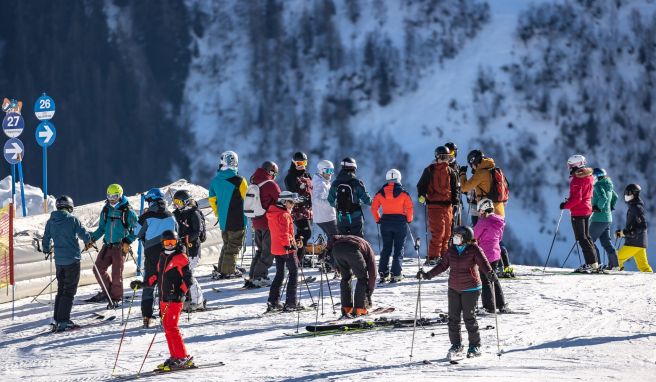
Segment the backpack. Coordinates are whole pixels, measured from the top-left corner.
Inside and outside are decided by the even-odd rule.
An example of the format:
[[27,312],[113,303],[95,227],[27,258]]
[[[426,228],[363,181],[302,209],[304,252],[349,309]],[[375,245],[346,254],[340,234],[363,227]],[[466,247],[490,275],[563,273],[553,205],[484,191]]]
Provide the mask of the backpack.
[[496,203],[503,202],[507,202],[509,198],[509,184],[506,178],[501,169],[496,167],[491,169],[490,168],[491,182],[490,189],[487,195],[489,199]]
[[427,192],[427,199],[431,202],[451,202],[452,200],[451,171],[453,171],[449,166],[445,165],[437,167],[437,164],[433,164],[430,169],[431,177]]
[[206,223],[204,214],[196,207],[192,210],[200,216],[200,223],[201,225],[200,230],[199,239],[201,243],[205,242],[207,238],[206,229]]
[[349,183],[341,183],[336,188],[336,209],[338,213],[345,214],[349,214],[358,210],[359,204],[355,198],[355,194],[353,189]]
[[[120,219],[125,229],[128,229],[128,216],[130,209],[131,211],[131,207],[127,202],[126,204],[120,207],[118,211],[121,211],[121,217]],[[101,212],[101,217],[103,214],[106,221],[109,211],[109,206],[106,202]],[[111,217],[113,218],[111,219],[117,219],[115,218]]]
[[262,205],[260,193],[260,187],[271,180],[267,180],[261,183],[249,185],[246,191],[244,202],[244,216],[251,218],[256,218],[265,215],[266,209]]

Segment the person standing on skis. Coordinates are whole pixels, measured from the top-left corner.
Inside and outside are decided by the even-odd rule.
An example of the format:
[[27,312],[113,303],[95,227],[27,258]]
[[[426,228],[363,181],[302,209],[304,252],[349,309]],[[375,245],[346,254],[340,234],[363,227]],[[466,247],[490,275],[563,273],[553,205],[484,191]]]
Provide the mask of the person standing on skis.
[[307,171],[308,159],[306,154],[302,152],[296,152],[293,156],[285,181],[286,190],[299,195],[300,202],[296,203],[291,213],[296,230],[296,241],[300,239],[303,243],[302,247],[298,248],[297,254],[300,266],[304,267],[305,251],[305,247],[312,235],[312,220],[313,216],[312,209],[312,177]]
[[[460,183],[457,177],[458,182],[457,185],[457,195],[456,199],[457,203],[453,205],[453,209],[452,230],[457,226],[462,225],[462,195]],[[449,167],[457,174],[459,173],[460,167],[456,160],[458,151],[456,144],[452,142],[448,142],[444,145],[449,151]]]
[[[386,183],[377,193],[374,197],[371,210],[374,219],[379,228],[383,243],[378,269],[379,275],[379,282],[383,283],[387,281],[394,283],[402,281],[402,266],[404,251],[404,247],[409,225],[413,219],[413,204],[409,194],[401,185],[401,172],[396,169],[390,169],[386,175]],[[389,259],[393,249],[394,251],[390,278]],[[382,208],[382,216],[378,210]]]
[[[328,200],[329,194],[331,187],[331,180],[334,173],[334,166],[332,162],[328,160],[321,160],[317,165],[317,173],[313,174],[312,182],[313,186],[312,190],[313,210],[314,221],[326,235],[328,244],[332,241],[333,236],[337,234],[337,221],[335,209]],[[328,264],[334,268],[335,263],[330,250],[326,255],[328,259]]]
[[[369,243],[364,239],[356,235],[335,235],[332,247],[332,252],[341,275],[342,276],[340,284],[341,304],[342,317],[349,318],[367,314],[372,305],[371,297],[375,288],[376,282],[376,271],[375,254]],[[353,292],[351,283],[353,275],[357,280],[355,289]]]
[[[593,244],[599,239],[608,257],[608,263],[605,269],[613,269],[619,267],[617,252],[612,243],[610,231],[612,220],[612,212],[615,208],[618,196],[614,189],[612,181],[607,175],[606,170],[602,168],[595,168],[592,175],[597,179],[594,184],[592,200],[591,201],[593,214],[590,219],[589,233]],[[601,264],[601,254],[595,243],[595,251],[600,264]]]
[[467,353],[468,358],[480,356],[481,341],[478,324],[475,314],[479,296],[481,295],[482,283],[480,273],[484,273],[490,281],[495,282],[497,277],[480,247],[476,243],[473,230],[467,226],[460,226],[455,229],[451,246],[438,264],[427,272],[421,269],[417,274],[417,279],[429,280],[450,268],[448,283],[448,329],[451,345],[447,357],[450,361],[461,358],[464,351],[461,335],[461,315],[463,318],[468,334],[469,347]]
[[364,223],[364,217],[361,204],[371,205],[372,199],[367,191],[363,182],[356,177],[357,166],[356,159],[349,157],[345,157],[341,162],[341,169],[337,177],[333,182],[329,191],[328,200],[331,206],[336,207],[337,217],[337,227],[340,235],[348,234],[363,237]]
[[635,259],[638,269],[642,272],[653,272],[648,262],[647,251],[648,231],[647,233],[648,224],[646,217],[644,203],[640,197],[641,187],[637,184],[628,184],[624,191],[624,199],[629,207],[627,211],[626,226],[624,229],[616,231],[616,237],[620,238],[625,237],[625,242],[618,252],[619,269],[624,270],[623,264],[631,258]]

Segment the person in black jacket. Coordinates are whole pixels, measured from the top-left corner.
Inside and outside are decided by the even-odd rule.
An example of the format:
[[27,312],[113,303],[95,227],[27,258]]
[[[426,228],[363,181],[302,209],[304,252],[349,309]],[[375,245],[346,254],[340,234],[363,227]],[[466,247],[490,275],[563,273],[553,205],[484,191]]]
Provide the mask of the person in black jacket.
[[186,302],[183,311],[190,312],[204,309],[206,303],[201,286],[193,275],[194,269],[198,266],[201,255],[201,244],[206,233],[204,218],[195,201],[187,190],[177,190],[173,196],[173,200],[175,207],[173,214],[178,224],[178,235],[181,239],[182,244],[186,245],[192,276],[192,285],[190,289],[191,301]]
[[357,164],[354,158],[346,157],[341,162],[341,169],[329,191],[328,200],[331,206],[336,207],[338,233],[341,235],[354,235],[363,237],[364,217],[361,206],[363,204],[371,206],[372,202],[372,198],[367,191],[363,182],[356,177]]
[[286,190],[299,195],[301,202],[296,204],[291,213],[292,218],[294,222],[296,233],[296,240],[302,240],[303,246],[298,249],[297,254],[300,266],[304,266],[305,248],[312,234],[311,225],[312,227],[312,202],[311,198],[312,194],[312,177],[306,169],[308,162],[307,155],[302,152],[296,152],[293,157],[288,173],[284,180],[285,184]]
[[645,214],[645,209],[644,204],[640,197],[641,187],[637,184],[630,184],[626,186],[624,193],[624,199],[628,206],[626,223],[626,227],[622,230],[616,230],[616,238],[625,237],[625,242],[618,252],[618,258],[620,270],[623,270],[623,263],[634,257],[638,268],[641,272],[653,272],[648,262],[647,249],[648,225]]

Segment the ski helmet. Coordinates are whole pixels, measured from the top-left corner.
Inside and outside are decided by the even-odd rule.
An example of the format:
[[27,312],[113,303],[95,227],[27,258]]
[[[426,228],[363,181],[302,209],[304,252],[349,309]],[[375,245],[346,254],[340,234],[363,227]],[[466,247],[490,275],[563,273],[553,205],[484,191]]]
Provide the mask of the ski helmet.
[[302,152],[299,151],[294,154],[292,160],[293,165],[299,170],[304,170],[307,166],[308,159],[306,154]]
[[607,174],[606,170],[602,168],[594,168],[593,171],[593,176],[598,179],[605,177]]
[[481,151],[476,149],[471,151],[470,151],[468,155],[467,156],[467,162],[472,166],[480,164],[484,157],[484,153]]
[[[174,230],[165,230],[161,235],[161,242],[165,248],[168,246],[174,247],[173,246],[177,245],[178,239],[178,235],[176,231]],[[176,241],[173,245],[172,241]]]
[[633,183],[632,184],[628,184],[625,188],[624,193],[624,195],[631,195],[638,198],[641,191],[641,187],[637,184]]
[[455,143],[451,142],[447,142],[444,146],[449,149],[451,157],[452,155],[454,159],[455,157],[456,159],[458,149]]
[[220,168],[224,168],[224,167],[232,169],[237,169],[238,165],[238,156],[236,152],[232,151],[226,151],[221,154],[220,159]]
[[317,165],[317,169],[320,175],[330,175],[334,174],[334,167],[333,163],[329,160],[321,160]]
[[483,211],[487,213],[490,213],[494,211],[494,206],[493,201],[487,198],[483,198],[478,202],[477,207],[477,211]]
[[395,169],[390,169],[386,174],[386,180],[389,181],[393,181],[397,183],[401,183],[402,176],[399,170]]
[[474,237],[474,233],[471,227],[467,226],[459,226],[454,229],[453,235],[458,235],[462,237],[464,243],[470,242]]
[[174,193],[173,198],[174,205],[178,208],[182,208],[188,204],[193,199],[189,192],[186,190],[179,190]]
[[274,178],[279,174],[279,170],[278,166],[275,162],[271,161],[265,161],[262,165],[261,167]]
[[72,213],[74,207],[74,203],[71,197],[70,197],[66,195],[61,195],[63,196],[59,196],[56,200],[56,209],[59,210],[67,210]]
[[448,156],[450,152],[448,148],[445,146],[438,146],[435,150],[435,152],[434,153],[436,158],[439,156],[443,155],[447,155]]
[[123,195],[123,188],[118,184],[110,184],[107,189],[106,193],[107,197],[107,200],[112,203],[118,202],[122,197]]
[[349,170],[353,171],[357,170],[357,164],[355,159],[351,157],[346,157],[341,161],[341,165],[344,170]]
[[577,169],[581,168],[587,164],[586,158],[582,155],[577,154],[569,157],[567,161],[568,167],[570,169]]
[[299,198],[298,194],[293,192],[287,191],[283,191],[279,194],[278,201],[279,203],[283,203],[287,201],[290,201],[294,203],[298,203],[300,201]]
[[145,201],[149,203],[153,201],[163,199],[164,195],[163,194],[159,188],[153,188],[149,190],[148,190],[144,197]]

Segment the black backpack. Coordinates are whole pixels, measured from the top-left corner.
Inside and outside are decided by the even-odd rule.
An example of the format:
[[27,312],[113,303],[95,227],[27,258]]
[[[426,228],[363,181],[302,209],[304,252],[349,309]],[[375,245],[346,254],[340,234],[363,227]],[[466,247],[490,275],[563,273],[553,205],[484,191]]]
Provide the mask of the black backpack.
[[341,183],[336,188],[336,209],[338,213],[345,214],[349,214],[359,209],[360,205],[355,198],[355,193],[353,189],[349,183]]
[[200,230],[199,239],[201,243],[205,242],[207,238],[206,231],[206,223],[204,214],[197,207],[193,209],[194,213],[198,213],[200,217],[200,221],[201,225]]

